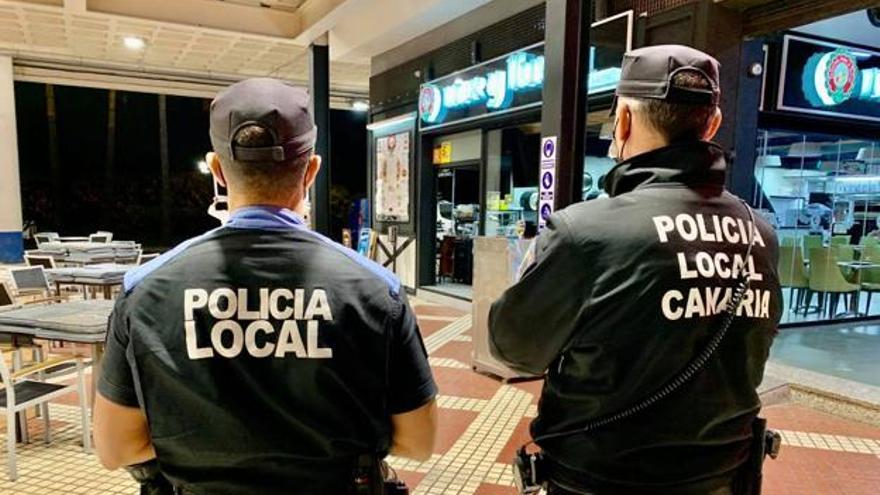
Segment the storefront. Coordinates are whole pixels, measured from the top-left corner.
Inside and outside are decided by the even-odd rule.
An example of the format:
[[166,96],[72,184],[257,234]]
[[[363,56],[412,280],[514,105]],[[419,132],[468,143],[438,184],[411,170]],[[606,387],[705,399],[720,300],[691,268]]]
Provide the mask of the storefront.
[[[538,224],[542,93],[544,78],[544,43],[539,41],[420,84],[417,111],[372,123],[371,127],[374,159],[374,222],[385,252],[378,253],[381,261],[397,254],[397,271],[408,287],[432,290],[470,301],[472,294],[474,240],[478,237],[527,238],[535,236]],[[589,71],[590,138],[584,170],[584,198],[598,196],[598,180],[611,165],[606,156],[609,142],[599,140],[602,128],[610,128],[608,111],[620,72],[622,56],[632,43],[633,15],[630,11],[593,24]],[[388,227],[398,228],[397,246],[408,246],[398,254],[387,244]],[[389,152],[390,141],[399,151]]]
[[[880,29],[870,23],[867,13],[860,11],[778,34],[766,46],[767,70],[758,131],[753,202],[776,227],[782,248],[779,268],[787,304],[782,323],[795,324],[879,316],[880,308],[880,192]],[[825,38],[826,33],[833,33],[838,39]]]

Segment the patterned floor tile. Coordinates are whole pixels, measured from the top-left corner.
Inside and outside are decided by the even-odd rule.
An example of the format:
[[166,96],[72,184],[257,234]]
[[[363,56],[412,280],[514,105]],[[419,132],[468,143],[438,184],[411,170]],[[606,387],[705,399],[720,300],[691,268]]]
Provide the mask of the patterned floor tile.
[[[440,431],[435,454],[425,463],[391,457],[389,462],[416,495],[515,495],[509,461],[517,447],[529,440],[528,425],[535,416],[542,383],[538,381],[504,384],[497,379],[471,372],[469,355],[472,346],[469,316],[460,311],[414,300],[431,363],[439,386]],[[880,493],[880,429],[845,420],[798,405],[787,404],[765,408],[764,413],[772,427],[779,429],[785,438],[780,459],[766,463],[764,495],[836,494],[864,495]],[[93,455],[84,453],[80,444],[79,410],[73,397],[51,407],[52,428],[55,437],[51,445],[44,445],[39,438],[42,420],[31,418],[30,431],[34,442],[19,448],[20,480],[12,484],[0,475],[0,495],[136,494],[136,487],[125,472],[106,472]]]

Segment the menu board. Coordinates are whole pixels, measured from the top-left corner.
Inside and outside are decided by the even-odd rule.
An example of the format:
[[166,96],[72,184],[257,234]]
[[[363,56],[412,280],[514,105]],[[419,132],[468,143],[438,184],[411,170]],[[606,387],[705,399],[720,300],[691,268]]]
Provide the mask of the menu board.
[[410,184],[410,132],[405,132],[376,139],[376,164],[375,205],[376,217],[379,221],[402,223],[409,222]]

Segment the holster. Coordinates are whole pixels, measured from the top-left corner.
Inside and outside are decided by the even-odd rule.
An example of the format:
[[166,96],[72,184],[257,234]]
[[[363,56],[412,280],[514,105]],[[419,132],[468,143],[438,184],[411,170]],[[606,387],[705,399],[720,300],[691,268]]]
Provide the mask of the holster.
[[358,457],[353,476],[351,495],[409,495],[408,487],[394,476],[389,476],[389,469],[386,463],[382,460],[372,455],[363,455]]
[[767,456],[774,459],[778,456],[781,445],[781,438],[779,434],[767,428],[767,420],[756,416],[752,424],[752,439],[747,460],[740,469],[734,481],[733,491],[735,495],[761,495],[763,472],[763,463]]

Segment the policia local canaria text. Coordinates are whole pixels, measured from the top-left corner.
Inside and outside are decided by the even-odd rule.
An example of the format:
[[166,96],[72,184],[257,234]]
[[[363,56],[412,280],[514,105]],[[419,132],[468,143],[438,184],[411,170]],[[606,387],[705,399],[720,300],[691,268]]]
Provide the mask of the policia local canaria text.
[[[724,246],[749,245],[751,230],[756,246],[767,247],[756,226],[739,218],[720,215],[680,214],[676,216],[657,216],[652,219],[660,242],[668,243],[673,235],[683,241],[700,245],[704,250],[707,245],[722,245],[721,249],[709,251],[701,250],[690,256],[684,251],[676,252],[680,280],[737,280],[742,270],[746,269],[751,281],[762,281],[765,277],[755,269],[754,255],[745,260],[745,254],[729,254]],[[710,316],[723,312],[734,291],[733,287],[692,286],[688,291],[669,290],[661,298],[661,308],[665,317],[672,321]],[[770,319],[770,291],[750,288],[744,295],[742,303],[737,312],[737,316]]]

